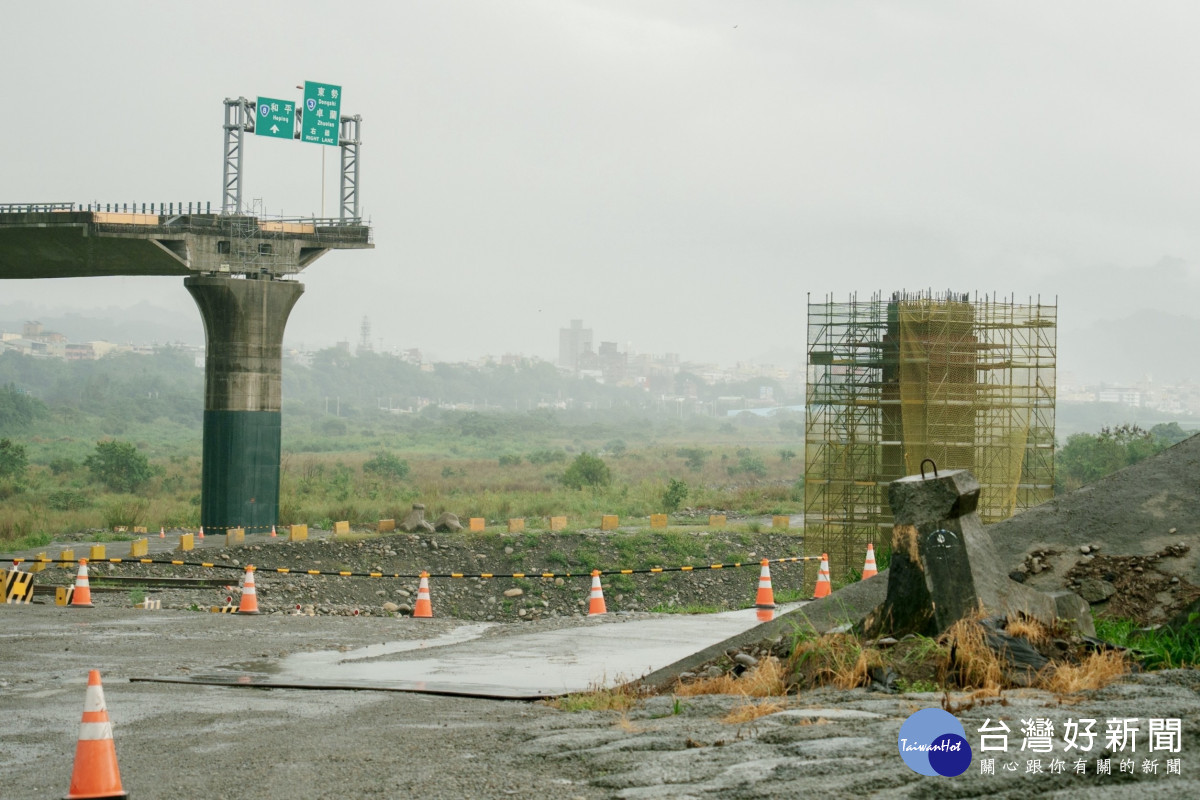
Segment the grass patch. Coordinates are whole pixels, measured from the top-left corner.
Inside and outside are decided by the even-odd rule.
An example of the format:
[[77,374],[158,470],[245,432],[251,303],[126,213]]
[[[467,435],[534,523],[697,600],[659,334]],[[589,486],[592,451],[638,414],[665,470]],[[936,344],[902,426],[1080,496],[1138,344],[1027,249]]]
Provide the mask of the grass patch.
[[1100,618],[1095,621],[1098,637],[1131,650],[1136,660],[1148,669],[1168,669],[1200,666],[1200,631],[1197,627],[1200,622],[1199,615],[1191,615],[1183,632],[1167,628],[1145,629],[1132,620],[1124,618]]
[[610,688],[594,688],[584,692],[571,694],[545,701],[546,705],[561,711],[573,712],[590,711],[627,711],[637,703],[636,690],[629,683]]

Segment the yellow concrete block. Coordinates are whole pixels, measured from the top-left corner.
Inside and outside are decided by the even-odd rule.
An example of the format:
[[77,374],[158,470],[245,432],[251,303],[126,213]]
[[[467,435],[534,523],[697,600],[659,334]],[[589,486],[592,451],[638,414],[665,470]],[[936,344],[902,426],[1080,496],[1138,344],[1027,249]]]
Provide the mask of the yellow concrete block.
[[56,591],[55,604],[58,606],[68,606],[70,603],[73,595],[74,585],[70,586],[62,586],[56,587]]
[[601,529],[605,531],[614,530],[618,528],[619,519],[618,515],[602,515],[601,525]]
[[558,531],[565,530],[567,525],[567,516],[552,516],[550,519],[550,531]]
[[142,557],[148,555],[148,539],[142,538],[130,542],[129,557]]
[[789,526],[790,518],[786,515],[776,515],[772,517],[772,528],[777,529],[787,529]]
[[145,534],[148,532],[146,526],[134,526],[132,532],[135,534]]
[[481,532],[485,530],[486,524],[485,518],[469,518],[469,530],[473,532]]
[[190,551],[194,550],[195,535],[190,533],[180,535],[179,550],[184,551]]
[[308,530],[306,524],[300,524],[296,525],[291,525],[289,529],[288,540],[293,542],[300,541],[306,541],[308,537]]
[[348,521],[335,521],[333,531],[334,535],[343,534],[348,534],[350,531],[350,526]]
[[525,518],[517,518],[515,519],[509,519],[507,530],[510,533],[515,533],[524,531],[525,527]]
[[652,514],[650,517],[650,528],[666,528],[668,524],[668,515],[664,514]]
[[106,548],[104,544],[96,544],[89,547],[89,561],[102,561],[106,559]]
[[719,515],[715,514],[709,516],[708,526],[714,528],[723,529],[727,524],[727,516],[722,514]]
[[395,519],[383,519],[378,521],[377,532],[381,533],[392,532],[396,530]]
[[245,532],[244,528],[229,528],[225,535],[225,546],[231,546],[239,544],[244,544],[245,538]]
[[[29,563],[29,572],[41,572],[46,568],[47,564],[45,563]],[[43,559],[47,558],[47,554],[44,552],[40,552],[34,557],[38,559]]]
[[63,550],[60,552],[59,559],[63,561],[59,566],[64,569],[77,569],[76,565],[72,563],[67,563],[75,560],[74,549],[70,550]]

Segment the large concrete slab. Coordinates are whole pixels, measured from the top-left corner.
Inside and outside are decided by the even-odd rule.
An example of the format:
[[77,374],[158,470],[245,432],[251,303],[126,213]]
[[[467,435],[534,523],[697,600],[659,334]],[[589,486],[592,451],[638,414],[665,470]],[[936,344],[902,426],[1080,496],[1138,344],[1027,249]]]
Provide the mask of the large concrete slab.
[[[360,689],[516,699],[539,699],[631,681],[759,625],[755,608],[707,615],[635,616],[612,615],[584,620],[579,625],[491,641],[488,634],[494,623],[467,624],[440,636],[421,640],[384,643],[346,652],[334,651],[290,655],[279,662],[250,663],[183,677],[137,677],[130,680],[271,688]],[[779,609],[782,614],[798,606],[794,604]]]

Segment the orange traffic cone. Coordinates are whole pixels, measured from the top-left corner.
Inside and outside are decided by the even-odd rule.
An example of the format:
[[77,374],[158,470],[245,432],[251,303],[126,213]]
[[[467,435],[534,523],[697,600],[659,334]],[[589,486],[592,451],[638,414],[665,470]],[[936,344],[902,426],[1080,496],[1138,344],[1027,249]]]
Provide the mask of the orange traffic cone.
[[761,562],[761,568],[756,600],[756,608],[761,609],[773,609],[777,606],[774,601],[768,560],[764,558]]
[[270,536],[273,537],[277,538],[276,526],[272,525]]
[[80,559],[78,571],[71,602],[70,607],[75,608],[94,608],[90,595],[90,587],[87,569],[87,559]]
[[432,612],[428,576],[428,572],[422,572],[420,578],[416,602],[414,606],[413,615],[414,618],[432,618]]
[[760,608],[756,609],[756,618],[760,623],[769,622],[774,619],[776,612],[775,608]]
[[868,548],[865,563],[862,574],[862,579],[866,579],[878,574],[874,551],[872,543],[868,543]]
[[164,526],[160,526],[160,539],[162,538],[166,538],[165,535],[165,528]]
[[246,569],[243,587],[238,610],[238,614],[258,614],[259,610],[257,600],[254,576],[255,567],[249,564]]
[[69,790],[65,800],[113,798],[127,798],[128,794],[123,790],[120,779],[111,724],[107,714],[99,670],[90,670],[88,678],[88,683]]
[[828,554],[822,553],[818,577],[814,592],[813,599],[818,599],[831,595],[831,585],[830,580]]
[[593,570],[592,575],[592,583],[589,604],[588,616],[599,615],[606,614],[606,605],[600,579],[601,572],[598,570]]

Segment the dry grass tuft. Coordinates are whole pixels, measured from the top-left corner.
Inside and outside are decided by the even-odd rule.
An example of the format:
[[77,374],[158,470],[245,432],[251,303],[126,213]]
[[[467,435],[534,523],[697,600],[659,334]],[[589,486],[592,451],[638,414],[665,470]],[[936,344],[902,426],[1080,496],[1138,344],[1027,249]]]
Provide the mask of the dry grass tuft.
[[759,703],[747,702],[732,709],[721,721],[726,724],[744,724],[764,716],[785,710],[785,703],[777,700],[765,700]]
[[794,650],[791,659],[796,671],[807,687],[830,685],[840,689],[849,689],[870,685],[868,671],[870,667],[882,665],[883,661],[879,651],[869,648],[864,648],[856,637],[846,634],[829,634],[814,640],[803,642]]
[[1061,664],[1055,668],[1049,667],[1038,676],[1038,687],[1060,694],[1070,694],[1102,688],[1130,672],[1131,667],[1126,653],[1115,651],[1105,651],[1090,654],[1080,665]]
[[943,668],[947,677],[953,676],[960,686],[977,688],[986,691],[998,692],[1005,683],[1004,672],[998,656],[987,644],[983,627],[975,617],[968,617],[958,621],[947,630],[942,640],[949,645],[949,653]]
[[765,697],[782,696],[786,694],[786,670],[777,658],[766,658],[738,677],[729,672],[714,678],[704,678],[688,683],[680,683],[673,692],[679,696],[691,696],[715,694],[730,694],[751,697]]
[[1012,636],[1023,637],[1035,647],[1040,648],[1050,644],[1054,635],[1053,631],[1037,620],[1031,619],[1019,619],[1008,621],[1005,627],[1006,632]]

